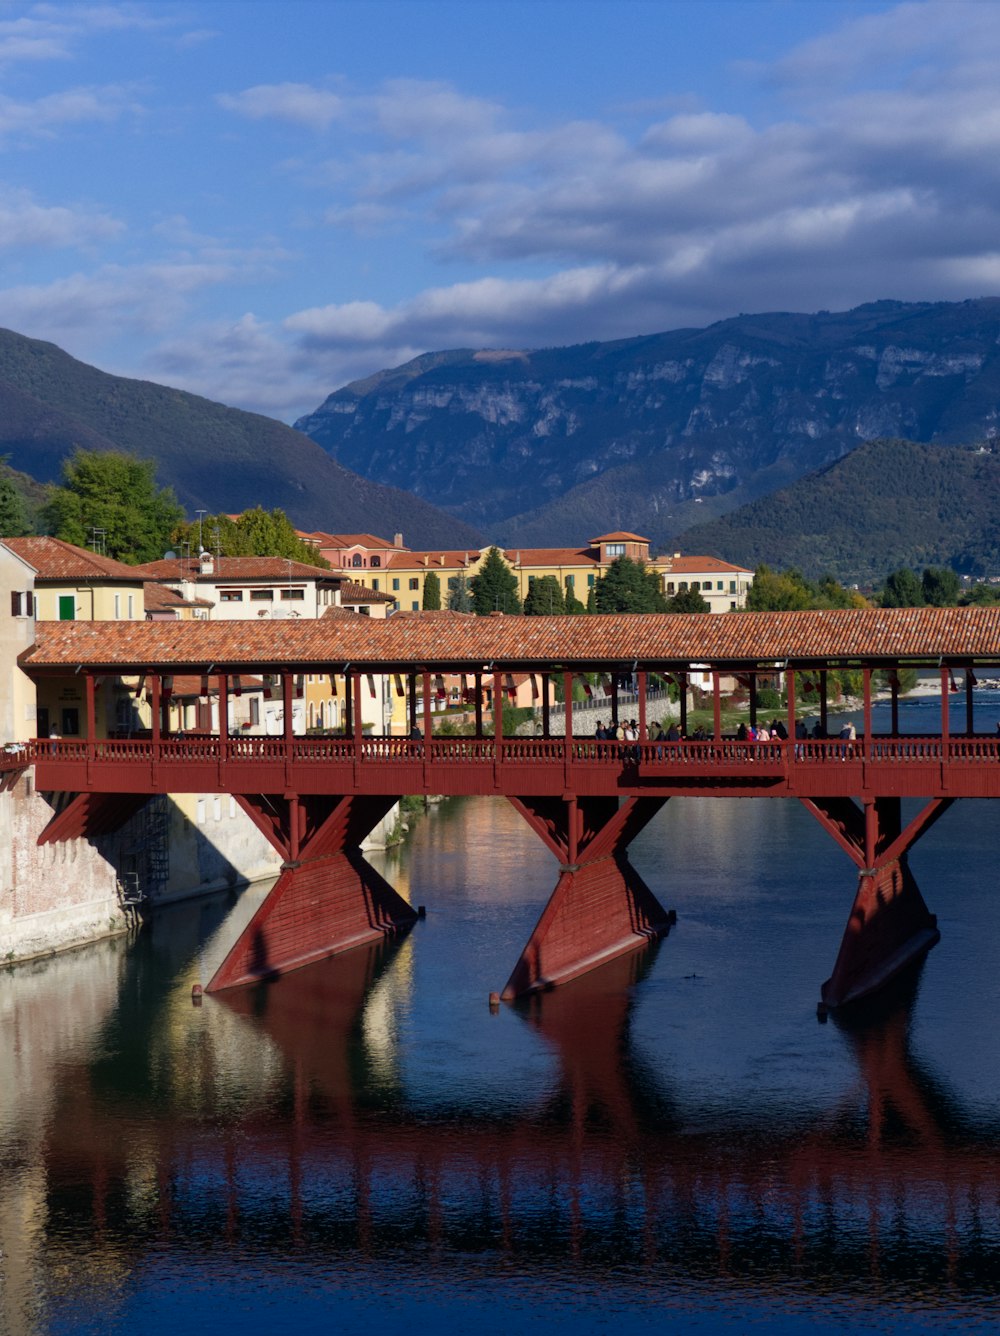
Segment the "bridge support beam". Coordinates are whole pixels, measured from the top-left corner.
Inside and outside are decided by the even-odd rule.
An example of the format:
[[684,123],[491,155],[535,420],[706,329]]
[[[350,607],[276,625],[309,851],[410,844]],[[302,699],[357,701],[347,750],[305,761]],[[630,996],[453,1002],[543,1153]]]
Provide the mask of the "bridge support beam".
[[243,795],[236,799],[286,861],[280,876],[206,987],[210,993],[271,978],[360,945],[383,939],[408,928],[418,918],[415,910],[364,860],[358,845],[398,799],[394,796],[317,796]]
[[673,920],[626,858],[628,845],[668,799],[631,797],[619,806],[617,798],[575,798],[511,797],[511,802],[560,861],[560,879],[502,993],[504,1000],[553,987],[667,933]]
[[858,1001],[878,990],[925,954],[940,940],[935,917],[928,909],[907,864],[907,851],[947,810],[954,799],[937,799],[928,803],[904,829],[899,798],[880,798],[866,802],[863,809],[849,798],[801,800],[859,867],[858,887],[833,971],[821,989],[821,1010],[832,1009]]
[[51,794],[50,799],[56,806],[56,811],[39,836],[37,842],[39,846],[77,838],[91,839],[118,831],[150,801],[152,793],[130,794],[84,792],[72,794]]

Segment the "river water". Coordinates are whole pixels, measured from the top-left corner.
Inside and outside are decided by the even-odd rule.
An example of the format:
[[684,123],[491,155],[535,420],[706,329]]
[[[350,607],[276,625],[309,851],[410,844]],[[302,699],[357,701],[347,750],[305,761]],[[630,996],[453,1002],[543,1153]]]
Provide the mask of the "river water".
[[[206,976],[261,892],[175,907],[133,941],[117,940],[0,974],[0,1333],[388,1332],[872,1332],[1000,1329],[1000,1068],[996,809],[984,801],[957,803],[911,854],[911,866],[943,934],[924,966],[861,1018],[817,1022],[818,986],[830,972],[855,889],[853,865],[798,803],[783,800],[673,799],[632,846],[632,861],[679,922],[665,941],[528,1004],[489,1012],[488,993],[502,987],[557,877],[553,858],[502,800],[465,799],[434,806],[380,870],[428,916],[393,947],[355,951],[260,988],[192,1005],[191,985]],[[903,728],[937,731],[937,702],[906,703]],[[977,727],[993,732],[1000,698],[977,694]]]

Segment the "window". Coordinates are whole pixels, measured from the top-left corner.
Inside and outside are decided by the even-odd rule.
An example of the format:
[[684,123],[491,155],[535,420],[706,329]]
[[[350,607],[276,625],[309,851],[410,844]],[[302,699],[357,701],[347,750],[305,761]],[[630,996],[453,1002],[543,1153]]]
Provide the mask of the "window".
[[666,583],[666,593],[670,595],[675,595],[676,591],[675,581],[670,581]]
[[419,601],[411,601],[411,610],[416,611],[420,611],[420,606]]
[[273,601],[274,597],[274,593],[273,589],[255,589],[250,591],[250,601]]
[[679,591],[683,592],[688,590],[688,581],[683,581],[679,583]]
[[533,587],[536,579],[536,575],[528,575],[528,581],[529,589]]
[[75,620],[76,616],[76,604],[74,595],[60,595],[58,600],[59,620]]
[[219,598],[221,603],[234,602],[243,602],[243,590],[220,590]]
[[354,568],[360,568],[363,564],[363,560],[361,554],[355,553],[351,559],[351,566]]
[[370,567],[375,568],[381,568],[381,559],[379,555],[375,555],[370,558]]
[[730,601],[730,610],[733,611],[737,610],[737,605],[735,601]]
[[712,583],[710,580],[702,581],[702,586],[703,590],[707,591],[711,591],[712,587]]
[[607,543],[605,546],[607,558],[621,557],[625,555],[626,547],[625,543],[621,542]]
[[400,582],[399,578],[392,578],[392,589],[394,592],[400,590]]
[[249,717],[251,726],[257,726],[260,722],[260,699],[256,696],[252,696],[249,701]]
[[116,620],[121,618],[121,595],[115,592],[114,597],[114,617]]
[[127,597],[127,613],[128,619],[134,619],[134,595],[130,594]]
[[737,591],[737,585],[735,580],[731,580],[729,583],[729,590],[730,594],[735,594]]
[[595,575],[592,573],[588,573],[587,577],[587,581],[588,587],[593,587],[595,584]]
[[418,578],[414,577],[409,579],[409,583],[408,586],[410,590],[417,590],[419,587],[419,582]]
[[575,574],[570,574],[565,577],[565,585],[568,589],[572,589],[575,584]]
[[380,583],[379,579],[373,579],[371,587],[375,591],[379,591]]
[[717,590],[721,592],[724,588],[724,581],[718,580],[716,586]]
[[304,601],[305,595],[304,589],[300,588],[283,588],[280,592],[280,596],[283,601]]

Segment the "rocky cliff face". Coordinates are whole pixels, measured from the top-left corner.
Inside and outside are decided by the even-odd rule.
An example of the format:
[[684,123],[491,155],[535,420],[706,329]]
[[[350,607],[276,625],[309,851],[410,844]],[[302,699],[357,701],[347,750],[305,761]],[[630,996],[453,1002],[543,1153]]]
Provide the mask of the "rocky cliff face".
[[612,343],[549,350],[435,353],[341,389],[297,425],[349,469],[415,492],[496,538],[523,543],[579,543],[601,530],[624,525],[667,544],[692,523],[735,508],[842,456],[862,441],[888,436],[938,443],[975,443],[996,437],[1000,407],[1000,298],[959,303],[907,304],[880,301],[845,313],[744,315],[701,330],[684,330]]

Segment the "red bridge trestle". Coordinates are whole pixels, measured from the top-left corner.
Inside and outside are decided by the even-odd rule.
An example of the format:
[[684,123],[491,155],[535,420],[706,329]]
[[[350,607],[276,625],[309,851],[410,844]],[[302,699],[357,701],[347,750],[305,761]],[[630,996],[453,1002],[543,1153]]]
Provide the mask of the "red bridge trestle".
[[563,983],[602,963],[641,946],[668,931],[673,919],[629,862],[627,855],[628,843],[656,814],[668,799],[629,797],[620,806],[615,798],[562,798],[522,797],[509,799],[561,861],[561,877],[501,995],[506,1000]]

